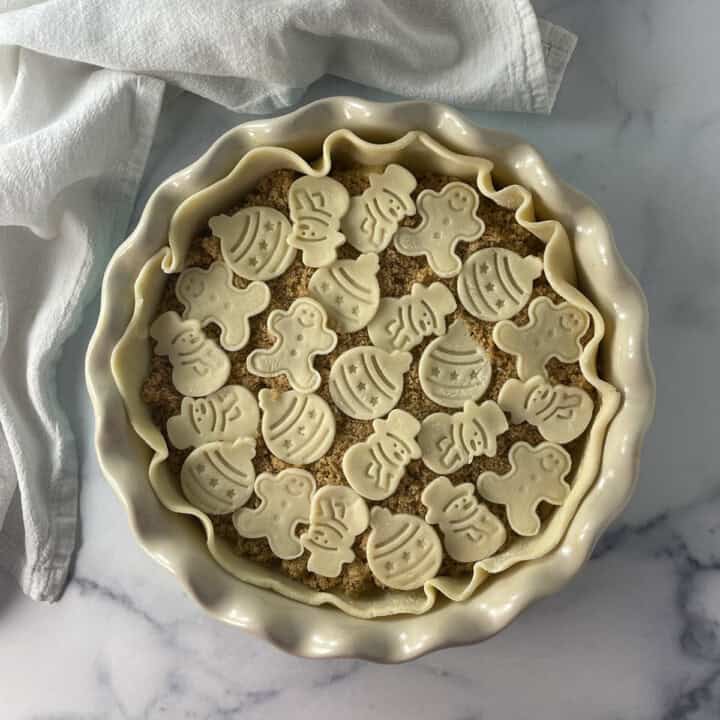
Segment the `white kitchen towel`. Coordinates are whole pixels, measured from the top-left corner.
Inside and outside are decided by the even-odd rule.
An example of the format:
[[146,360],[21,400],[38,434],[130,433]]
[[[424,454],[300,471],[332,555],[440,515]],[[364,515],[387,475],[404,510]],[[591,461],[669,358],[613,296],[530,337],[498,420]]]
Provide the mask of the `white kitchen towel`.
[[55,396],[54,368],[63,342],[77,325],[82,304],[97,290],[98,277],[109,250],[123,238],[154,131],[166,82],[242,112],[265,113],[297,102],[311,82],[328,73],[410,98],[424,98],[484,109],[549,113],[576,41],[572,33],[537,19],[528,0],[375,0],[256,0],[197,3],[187,0],[126,0],[119,4],[94,0],[0,0],[0,437],[0,566],[17,576],[25,592],[35,599],[54,600],[61,594],[75,543],[78,478],[72,435]]

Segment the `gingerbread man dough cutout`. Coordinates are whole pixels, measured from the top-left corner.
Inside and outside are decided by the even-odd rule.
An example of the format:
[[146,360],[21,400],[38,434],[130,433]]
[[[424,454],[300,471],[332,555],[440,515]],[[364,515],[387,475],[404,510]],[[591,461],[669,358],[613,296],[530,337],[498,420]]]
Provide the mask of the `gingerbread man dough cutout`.
[[415,177],[404,167],[394,164],[389,164],[381,175],[373,173],[369,175],[370,187],[359,196],[351,197],[349,210],[342,221],[342,229],[349,243],[361,253],[380,252],[388,246],[402,219],[415,213],[415,203],[410,196],[417,184]]
[[328,326],[327,314],[322,306],[315,300],[303,297],[295,300],[287,311],[273,310],[268,317],[268,331],[277,338],[272,348],[255,350],[247,357],[247,369],[253,374],[260,377],[272,377],[282,374],[286,375],[292,388],[298,392],[309,393],[318,388],[321,382],[320,374],[313,367],[314,355],[331,353],[337,343],[337,335]]
[[283,470],[276,475],[269,473],[262,473],[255,480],[255,493],[261,501],[256,509],[243,508],[233,515],[233,523],[239,535],[246,538],[266,538],[274,555],[282,559],[291,559],[301,556],[303,548],[295,532],[299,524],[308,524],[311,504],[311,497],[315,489],[315,480],[309,472],[293,468]]
[[356,537],[367,529],[369,521],[369,511],[365,501],[350,488],[343,486],[323,486],[312,496],[309,528],[300,538],[301,545],[310,552],[307,566],[308,570],[324,577],[336,577],[340,574],[342,565],[354,561],[355,555],[352,546]]
[[439,525],[444,537],[444,546],[449,555],[458,562],[477,562],[493,555],[505,542],[507,533],[501,521],[490,512],[488,508],[477,500],[474,486],[470,483],[453,485],[447,477],[441,476],[431,482],[422,493],[421,500],[428,509],[425,519],[430,524]]
[[515,424],[527,422],[537,427],[540,433],[545,440],[562,444],[570,442],[580,436],[588,426],[592,417],[594,404],[590,395],[581,388],[563,385],[552,385],[539,376],[535,376],[524,382],[514,379],[507,380],[499,393],[498,402],[503,409],[511,414],[511,421]]
[[231,363],[225,352],[218,347],[216,343],[205,335],[198,320],[182,320],[176,312],[168,311],[159,316],[150,327],[150,336],[156,340],[155,352],[159,355],[167,355],[173,367],[172,376],[173,383],[177,390],[184,395],[198,397],[207,395],[217,390],[224,385],[230,375]]
[[204,398],[183,397],[180,414],[169,418],[167,424],[167,434],[173,446],[181,450],[191,447],[197,447],[213,441],[231,441],[244,436],[255,437],[259,422],[259,411],[256,399],[250,391],[239,385],[228,385]]
[[440,277],[445,278],[453,277],[459,273],[462,267],[461,260],[455,252],[455,248],[459,242],[471,242],[481,237],[485,229],[484,222],[476,216],[479,205],[479,197],[474,189],[462,182],[451,182],[439,192],[424,189],[417,198],[418,211],[421,217],[421,223],[416,228],[401,228],[395,236],[394,245],[401,254],[409,256],[425,255],[431,269]]
[[348,209],[350,201],[348,192],[342,184],[328,177],[316,177],[304,176],[292,183],[289,192],[289,208],[293,226],[287,241],[289,245],[303,252],[302,260],[305,266],[315,268],[325,266],[333,262],[337,255],[336,248],[345,242],[345,236],[338,230],[340,221]]
[[245,346],[250,336],[249,318],[262,312],[269,305],[271,294],[266,284],[258,281],[250,283],[246,288],[238,288],[233,284],[232,273],[224,262],[216,261],[206,270],[194,266],[182,272],[176,285],[176,296],[185,307],[183,319],[197,319],[203,328],[210,323],[216,323],[220,329],[220,343],[226,350],[235,351]]
[[555,304],[548,298],[543,296],[532,301],[528,309],[529,322],[523,326],[517,326],[513,321],[503,321],[496,324],[493,330],[493,341],[503,351],[517,356],[517,372],[520,379],[525,380],[537,375],[547,379],[545,364],[554,357],[565,363],[571,363],[578,360],[582,352],[581,338],[590,327],[590,319],[586,312],[566,302]]
[[511,447],[508,458],[512,469],[506,474],[501,476],[494,472],[485,472],[480,475],[477,482],[479,492],[488,501],[505,505],[509,523],[514,531],[523,536],[534,536],[540,531],[541,523],[537,510],[539,503],[544,501],[554,505],[562,505],[569,492],[569,487],[565,480],[571,468],[571,457],[565,450],[556,444],[544,442],[535,447],[523,442],[518,442]]
[[388,351],[397,350],[406,351],[413,348],[426,337],[433,334],[440,335],[446,332],[446,316],[458,307],[453,294],[443,283],[435,282],[428,286],[418,283],[413,283],[410,294],[399,298],[386,297],[381,299],[377,312],[368,325],[368,334],[374,345]]

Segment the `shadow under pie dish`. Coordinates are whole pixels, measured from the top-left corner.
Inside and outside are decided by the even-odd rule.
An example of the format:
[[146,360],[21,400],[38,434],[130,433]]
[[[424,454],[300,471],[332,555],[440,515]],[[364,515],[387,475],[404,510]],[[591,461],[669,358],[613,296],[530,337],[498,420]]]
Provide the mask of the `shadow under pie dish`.
[[311,163],[288,148],[262,147],[249,151],[226,177],[189,197],[173,215],[168,244],[148,259],[135,282],[135,313],[112,356],[112,369],[134,429],[153,452],[149,482],[167,509],[199,518],[212,557],[235,578],[310,605],[328,604],[359,618],[426,613],[440,597],[459,602],[472,597],[488,580],[554,551],[599,471],[606,430],[619,405],[619,392],[598,373],[598,349],[605,333],[604,317],[578,286],[570,240],[559,221],[536,221],[532,193],[517,184],[495,189],[490,160],[452,152],[423,132],[412,132],[391,143],[368,143],[346,129],[330,133]]

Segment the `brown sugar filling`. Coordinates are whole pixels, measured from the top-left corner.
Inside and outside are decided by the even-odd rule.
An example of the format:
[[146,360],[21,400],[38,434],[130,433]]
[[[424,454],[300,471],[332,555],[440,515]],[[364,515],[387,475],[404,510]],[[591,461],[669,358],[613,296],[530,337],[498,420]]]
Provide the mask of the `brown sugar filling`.
[[[232,524],[232,515],[210,516],[218,535],[226,539],[238,555],[272,567],[315,590],[336,592],[353,596],[366,595],[383,586],[368,569],[365,550],[369,531],[358,537],[354,545],[356,560],[344,566],[338,578],[326,578],[307,571],[308,552],[294,560],[282,560],[273,555],[266,540],[240,538]],[[303,265],[301,252],[283,276],[267,282],[273,296],[266,311],[250,319],[251,339],[243,350],[228,353],[233,368],[227,384],[241,384],[256,394],[265,387],[283,391],[290,389],[285,376],[268,379],[256,377],[246,370],[246,356],[255,348],[271,347],[273,339],[266,330],[267,315],[276,308],[287,309],[295,298],[308,295],[308,284],[314,270]],[[314,365],[323,378],[318,392],[333,409],[336,421],[336,440],[326,455],[316,462],[304,467],[315,476],[317,486],[347,484],[342,473],[342,456],[351,445],[365,439],[372,431],[372,423],[347,417],[335,407],[329,395],[327,379],[333,362],[342,352],[357,346],[371,344],[365,329],[349,334],[338,334],[337,348],[330,354],[316,357]],[[459,243],[456,250],[463,261],[480,248],[491,246],[506,248],[520,254],[542,257],[545,245],[516,222],[513,210],[504,209],[481,195],[478,213],[487,227],[483,236],[473,243]],[[153,420],[165,437],[169,450],[168,464],[179,483],[181,466],[190,451],[173,448],[165,432],[168,418],[179,413],[182,397],[171,381],[172,368],[167,357],[154,355],[142,392],[143,401],[150,407]],[[399,254],[392,245],[381,254],[378,278],[382,296],[398,297],[409,293],[413,283],[444,282],[455,294],[456,278],[440,279],[430,270],[424,257],[408,257]],[[481,400],[496,400],[505,380],[515,376],[515,357],[499,350],[492,341],[492,323],[480,321],[465,311],[459,300],[457,310],[447,318],[448,325],[459,316],[465,320],[475,340],[490,353],[493,370],[491,385]],[[523,422],[498,437],[497,457],[479,457],[449,477],[453,483],[474,482],[485,469],[505,474],[510,468],[507,457],[510,446],[521,440],[536,445],[543,440],[536,428]],[[268,175],[226,211],[229,215],[248,206],[270,206],[289,217],[288,190],[299,174],[282,169]],[[419,500],[424,487],[436,477],[421,461],[411,462],[395,494],[377,504],[393,511],[425,516],[425,508]],[[434,411],[454,412],[431,401],[421,389],[418,374],[418,360],[433,335],[411,350],[415,362],[404,378],[404,391],[397,406],[421,420]],[[565,364],[553,359],[546,365],[551,382],[584,388],[598,405],[598,396],[593,386],[585,379],[577,363]],[[185,266],[206,268],[221,257],[219,243],[206,227],[206,233],[196,238],[188,251]],[[381,168],[355,167],[331,171],[331,176],[343,184],[353,196],[368,188],[368,172],[379,172]],[[259,432],[254,466],[257,474],[268,472],[276,473],[289,466],[268,451]],[[156,314],[184,309],[174,294],[178,274],[169,276]],[[459,178],[430,173],[418,175],[414,197],[424,189],[438,190]],[[459,563],[445,556],[439,575],[458,576],[472,572],[472,563]],[[532,298],[544,295],[559,303],[563,299],[552,290],[543,273],[534,283]],[[585,444],[586,434],[564,446],[577,466]],[[503,506],[487,505],[506,525],[508,546],[518,537],[508,525]],[[545,523],[556,507],[542,502],[537,510]],[[338,248],[339,257],[357,257],[358,252],[347,243]],[[527,322],[527,306],[512,320],[521,325]],[[212,324],[205,329],[208,336],[218,339],[218,328]],[[417,226],[419,216],[404,219],[402,225]],[[236,275],[233,280],[238,287],[245,287],[249,282]],[[583,344],[592,337],[592,326],[582,339]],[[247,505],[254,508],[259,502],[254,496]],[[572,484],[574,471],[567,480]]]

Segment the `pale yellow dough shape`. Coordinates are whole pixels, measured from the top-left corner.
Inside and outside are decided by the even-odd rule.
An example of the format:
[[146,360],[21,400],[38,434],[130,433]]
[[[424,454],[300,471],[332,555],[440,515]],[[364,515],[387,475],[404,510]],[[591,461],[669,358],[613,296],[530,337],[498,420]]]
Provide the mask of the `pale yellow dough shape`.
[[310,553],[307,566],[308,570],[324,577],[336,577],[341,573],[342,565],[354,561],[355,555],[352,546],[357,536],[366,530],[369,522],[369,510],[364,500],[351,488],[333,485],[320,488],[312,497],[308,530],[300,538],[301,545]]
[[523,257],[512,251],[501,248],[484,248],[476,252],[466,260],[458,279],[458,296],[464,308],[475,317],[483,321],[495,322],[513,317],[526,305],[531,296],[534,280],[542,274],[543,262],[537,257],[530,255]]
[[523,326],[517,326],[513,321],[504,321],[497,323],[493,329],[493,341],[503,351],[517,356],[517,372],[520,379],[525,380],[537,375],[547,378],[545,364],[554,357],[565,363],[572,363],[580,358],[582,351],[580,340],[590,326],[590,318],[585,311],[566,302],[555,304],[545,296],[537,298],[531,302],[528,311],[529,322]]
[[325,266],[333,262],[337,256],[337,247],[345,242],[345,237],[339,230],[340,221],[347,211],[350,203],[349,193],[342,184],[330,178],[305,176],[294,181],[290,188],[288,201],[290,216],[293,223],[292,230],[287,241],[289,245],[301,251],[304,265],[315,268]]
[[156,340],[155,353],[159,355],[167,355],[173,367],[172,376],[173,384],[181,394],[196,397],[208,395],[223,386],[230,375],[231,363],[225,352],[210,338],[205,335],[198,320],[182,320],[176,312],[168,311],[159,316],[150,326],[150,336]]
[[370,570],[377,579],[388,587],[399,590],[410,590],[420,588],[428,581],[435,577],[441,566],[443,554],[441,541],[436,531],[419,516],[404,514],[392,514],[387,508],[375,507],[370,512],[370,523],[371,531],[367,545],[367,559]]
[[479,205],[479,195],[474,189],[462,182],[452,182],[443,187],[441,191],[424,190],[418,195],[417,206],[421,221],[417,227],[412,228],[402,227],[395,236],[394,243],[396,250],[406,256],[425,256],[430,267],[436,275],[442,278],[453,277],[459,273],[462,267],[461,260],[454,250],[460,241],[471,242],[481,237],[485,229],[485,223],[476,215]]
[[335,438],[335,419],[332,411],[323,398],[313,393],[306,394],[291,390],[281,393],[267,389],[261,389],[258,395],[259,405],[263,412],[261,432],[266,445],[275,456],[288,463],[298,465],[305,465],[316,461],[328,451]]
[[422,452],[415,439],[421,427],[420,422],[410,414],[402,410],[392,410],[386,420],[378,419],[373,421],[373,433],[364,441],[351,446],[344,454],[342,466],[344,475],[354,490],[364,497],[371,500],[383,500],[395,492],[409,462],[414,459],[419,459]]
[[492,375],[492,365],[489,353],[473,340],[464,320],[458,318],[450,327],[445,335],[437,338],[427,345],[421,356],[418,369],[420,383],[423,391],[428,398],[440,405],[451,408],[461,408],[467,400],[477,400],[483,396],[489,386]]
[[443,534],[444,547],[451,558],[459,562],[475,562],[491,556],[504,544],[507,534],[504,525],[483,503],[478,502],[475,492],[475,487],[470,483],[455,485],[445,476],[440,476],[431,482],[422,493],[421,501],[428,508],[425,518],[428,523],[439,526]]
[[197,447],[213,441],[233,441],[244,436],[252,437],[256,434],[259,421],[259,411],[256,399],[250,391],[239,385],[228,385],[204,398],[183,397],[180,414],[169,418],[167,424],[167,434],[173,446],[181,450],[191,447]]
[[481,454],[493,458],[497,451],[497,437],[509,428],[505,415],[495,401],[488,400],[479,405],[471,401],[466,401],[462,411],[451,414],[440,412],[431,414],[422,421],[417,440],[422,450],[422,460],[429,469],[439,474],[452,474]]
[[511,413],[511,423],[516,424],[527,422],[537,427],[540,433],[545,440],[562,444],[570,442],[580,436],[588,426],[592,418],[594,406],[591,396],[582,388],[558,384],[552,385],[539,376],[534,376],[525,382],[515,379],[510,379],[504,383],[498,397],[498,404],[507,412]]
[[206,270],[196,267],[188,268],[180,274],[175,290],[177,298],[185,307],[182,319],[197,319],[203,327],[213,322],[220,327],[220,343],[226,350],[237,351],[246,345],[250,336],[249,318],[258,314],[267,308],[270,302],[271,294],[266,284],[258,281],[250,283],[246,288],[239,288],[233,284],[231,271],[223,261],[216,261]]
[[534,536],[540,531],[541,523],[536,510],[541,500],[556,505],[561,505],[571,490],[565,480],[570,471],[572,463],[570,456],[564,449],[554,443],[544,442],[534,447],[524,442],[518,442],[511,447],[508,458],[512,469],[503,476],[491,471],[482,473],[477,480],[478,490],[483,497],[491,502],[505,505],[509,523],[513,530],[522,536]]
[[288,244],[287,239],[291,231],[291,224],[284,215],[275,209],[267,207],[249,207],[241,210],[231,216],[220,215],[210,218],[209,226],[214,235],[220,238],[222,257],[235,273],[248,280],[269,280],[280,276],[289,268],[296,256],[296,249]]
[[368,325],[368,333],[371,341],[374,345],[387,351],[398,350],[406,351],[412,349],[426,337],[433,334],[440,335],[446,332],[446,323],[445,316],[453,312],[458,307],[453,294],[443,283],[435,282],[428,286],[418,283],[413,283],[410,294],[398,298],[386,297],[381,299],[377,312]]
[[382,174],[372,173],[368,176],[370,185],[360,196],[351,197],[349,210],[342,220],[341,227],[349,243],[361,253],[380,252],[388,246],[402,219],[415,213],[416,209],[411,194],[417,186],[417,181],[410,171],[403,167],[395,164],[389,164]]
[[412,362],[412,354],[405,352],[395,352],[389,353],[381,349],[369,346],[360,346],[346,351],[335,360],[331,369],[329,379],[329,389],[332,400],[341,411],[350,417],[361,420],[370,420],[384,416],[396,405],[402,394],[404,383],[404,373],[408,371]]
[[327,315],[323,307],[316,300],[304,297],[295,300],[287,311],[274,309],[269,315],[267,321],[268,330],[277,339],[270,349],[256,349],[249,354],[246,361],[248,371],[257,376],[266,378],[284,374],[295,391],[307,393],[315,390],[321,385],[321,376],[313,365],[314,355],[331,353],[337,343],[337,335],[329,328]]
[[366,326],[377,312],[380,300],[380,287],[376,276],[379,269],[379,259],[376,253],[366,253],[355,259],[343,259],[334,261],[331,265],[317,270],[310,279],[309,286],[310,295],[323,305],[336,331],[343,333],[355,332]]
[[303,548],[296,534],[298,525],[308,523],[310,513],[311,497],[315,489],[315,478],[307,471],[290,467],[276,474],[262,473],[255,479],[254,490],[261,503],[254,509],[242,508],[233,515],[233,524],[239,535],[246,538],[266,538],[274,555],[282,559],[292,559],[300,556],[303,552]]
[[190,453],[184,462],[181,471],[181,484],[184,495],[191,504],[203,511],[212,514],[229,514],[245,504],[252,494],[255,472],[251,461],[255,455],[255,441],[251,438],[240,438],[233,442],[211,442],[197,448]]

